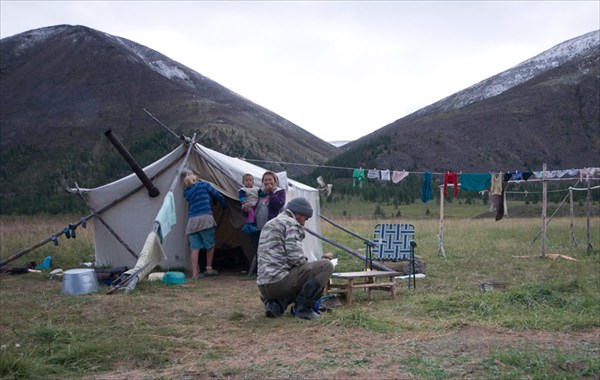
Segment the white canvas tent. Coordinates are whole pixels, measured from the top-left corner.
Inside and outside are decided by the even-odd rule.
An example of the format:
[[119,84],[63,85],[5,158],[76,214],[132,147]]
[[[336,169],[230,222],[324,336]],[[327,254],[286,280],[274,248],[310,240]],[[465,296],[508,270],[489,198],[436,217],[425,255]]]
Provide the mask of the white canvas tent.
[[[166,197],[174,183],[173,196],[176,221],[162,241],[162,249],[166,256],[166,260],[156,264],[165,270],[172,269],[187,270],[191,268],[188,239],[185,233],[188,206],[183,196],[183,180],[178,170],[186,157],[187,146],[183,144],[164,157],[144,168],[145,173],[160,192],[159,196],[152,198],[137,176],[132,174],[116,181],[94,189],[79,189],[92,210],[98,210],[101,218],[94,218],[95,248],[96,265],[104,267],[135,266],[137,260],[108,228],[113,230],[132,251],[139,254],[143,247]],[[260,184],[265,169],[240,159],[233,158],[195,143],[185,166],[204,180],[209,182],[226,197],[230,211],[223,213],[219,204],[213,207],[214,217],[217,222],[216,247],[216,258],[220,249],[241,248],[247,259],[251,260],[255,254],[249,235],[241,231],[246,218],[241,213],[238,195],[243,173],[251,173],[255,178],[255,184]],[[287,201],[300,196],[307,198],[314,209],[314,217],[309,219],[306,226],[320,235],[320,207],[318,190],[290,179],[283,172],[278,174],[281,187],[285,189]],[[322,256],[322,245],[319,239],[307,233],[304,242],[306,256],[312,261]]]

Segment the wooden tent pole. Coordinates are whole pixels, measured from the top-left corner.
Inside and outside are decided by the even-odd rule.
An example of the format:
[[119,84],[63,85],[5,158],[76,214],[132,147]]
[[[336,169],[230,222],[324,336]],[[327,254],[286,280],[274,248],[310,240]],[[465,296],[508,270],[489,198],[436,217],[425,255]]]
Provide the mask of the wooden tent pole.
[[[367,258],[359,253],[345,246],[323,236],[317,233],[306,227],[305,226],[305,231],[322,240],[341,249],[354,256],[362,260],[366,262]],[[373,267],[375,267],[380,270],[393,272],[394,270],[384,265],[377,262],[372,262]]]
[[177,171],[176,175],[170,187],[169,192],[172,192],[178,182],[180,176],[183,171],[183,170],[187,164],[191,150],[192,150],[196,143],[196,133],[194,133],[192,139],[191,143],[189,143],[185,156]]
[[319,217],[345,232],[349,233],[349,234],[362,240],[366,243],[370,243],[370,244],[374,245],[374,242],[340,225],[336,223],[330,219],[326,217],[319,213]]
[[542,199],[542,228],[541,257],[545,257],[546,245],[547,240],[546,229],[547,202],[547,187],[546,174],[547,164],[544,162],[542,172]]
[[440,187],[440,210],[439,229],[437,237],[438,239],[438,251],[442,252],[443,257],[446,257],[446,255],[443,243],[444,223],[444,206],[445,200],[444,196],[443,187]]

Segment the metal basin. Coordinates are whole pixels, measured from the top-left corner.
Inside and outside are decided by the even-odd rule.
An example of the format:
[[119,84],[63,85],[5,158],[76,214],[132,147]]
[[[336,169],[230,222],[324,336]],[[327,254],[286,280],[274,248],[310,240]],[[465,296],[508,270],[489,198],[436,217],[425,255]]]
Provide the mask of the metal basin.
[[96,274],[94,269],[82,268],[84,269],[71,269],[64,272],[62,283],[62,294],[79,295],[91,293],[99,291],[99,285]]

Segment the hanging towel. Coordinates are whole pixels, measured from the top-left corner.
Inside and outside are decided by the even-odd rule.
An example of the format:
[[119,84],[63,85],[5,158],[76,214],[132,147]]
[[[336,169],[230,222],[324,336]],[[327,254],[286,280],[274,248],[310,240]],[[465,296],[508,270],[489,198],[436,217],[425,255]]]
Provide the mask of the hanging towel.
[[369,169],[367,173],[367,178],[370,179],[378,179],[380,178],[379,171],[380,170],[374,169]]
[[444,178],[443,189],[444,196],[447,196],[447,187],[448,183],[452,183],[454,188],[454,197],[458,197],[458,174],[448,171],[444,174]]
[[461,173],[460,178],[461,188],[464,190],[476,191],[480,191],[491,188],[491,181],[492,175],[489,173]]
[[392,174],[392,182],[396,184],[403,180],[405,178],[409,175],[409,172],[403,170],[401,171],[393,171]]
[[390,170],[385,169],[387,170],[382,170],[380,171],[381,179],[382,180],[386,181],[390,181]]
[[353,174],[353,187],[356,187],[357,181],[361,189],[362,188],[363,188],[365,176],[364,169],[360,168],[358,169],[354,169]]
[[423,174],[422,189],[422,199],[421,197],[422,202],[426,203],[427,202],[433,198],[432,185],[432,173],[430,172],[426,172]]
[[163,201],[163,204],[156,217],[155,221],[159,224],[159,228],[157,232],[159,239],[161,243],[170,231],[172,226],[176,223],[176,213],[174,197],[173,192],[169,191],[166,195]]

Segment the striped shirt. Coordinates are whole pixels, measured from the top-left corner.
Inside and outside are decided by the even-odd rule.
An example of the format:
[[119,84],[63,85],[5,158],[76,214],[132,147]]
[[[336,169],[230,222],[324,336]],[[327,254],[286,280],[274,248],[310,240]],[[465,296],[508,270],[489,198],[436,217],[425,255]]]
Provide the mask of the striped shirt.
[[189,204],[188,218],[208,214],[212,215],[212,211],[211,200],[217,200],[225,210],[228,206],[225,199],[209,182],[200,181],[184,190],[184,197]]

